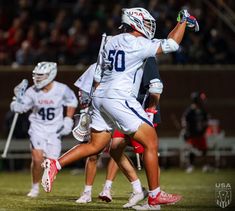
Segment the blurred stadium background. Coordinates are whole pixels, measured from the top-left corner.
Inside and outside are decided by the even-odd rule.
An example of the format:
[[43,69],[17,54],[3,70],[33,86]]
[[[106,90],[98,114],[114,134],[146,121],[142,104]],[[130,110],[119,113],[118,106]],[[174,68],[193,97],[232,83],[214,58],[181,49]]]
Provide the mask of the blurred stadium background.
[[[51,61],[59,63],[59,69],[57,80],[67,84],[76,91],[73,85],[75,81],[89,65],[96,61],[102,33],[106,32],[109,36],[117,34],[120,23],[121,7],[143,7],[149,10],[157,20],[156,38],[165,38],[176,22],[176,17],[179,10],[185,7],[198,19],[200,26],[200,33],[187,32],[180,49],[177,53],[162,56],[158,58],[160,72],[164,85],[164,91],[161,98],[161,107],[162,123],[157,130],[160,137],[162,154],[161,163],[164,167],[178,166],[182,164],[181,148],[183,144],[180,134],[181,128],[180,121],[183,111],[190,102],[190,93],[194,91],[204,91],[207,96],[207,109],[211,118],[219,120],[222,135],[211,137],[210,154],[216,166],[229,169],[234,168],[235,148],[235,126],[234,122],[235,116],[235,42],[234,38],[235,32],[235,1],[231,0],[147,0],[143,1],[137,0],[30,0],[0,0],[0,140],[0,149],[2,153],[13,115],[9,111],[9,105],[13,96],[13,88],[24,78],[28,79],[32,85],[32,70],[35,64],[40,61]],[[27,115],[20,116],[9,151],[9,159],[4,160],[0,159],[0,170],[16,170],[29,168],[30,155],[27,139]],[[76,143],[70,135],[63,143],[64,151]],[[26,195],[22,191],[14,192],[13,185],[6,196]],[[199,182],[203,180],[198,174],[192,180]],[[230,174],[227,170],[220,179],[224,180]],[[5,206],[14,209],[19,205],[14,205]],[[25,175],[19,175],[15,178],[23,179]],[[165,184],[173,183],[169,177]],[[82,163],[76,167],[83,167],[85,163]],[[186,203],[185,210],[191,205]],[[215,210],[214,208],[209,206],[208,210]],[[214,177],[213,182],[217,181],[218,177]],[[68,200],[72,200],[70,196],[66,196]],[[18,189],[23,188],[17,183]],[[31,204],[32,210],[35,204]],[[58,195],[64,194],[59,191]],[[199,202],[198,206],[203,207]],[[95,206],[89,209],[94,210]],[[105,157],[101,161],[106,161]],[[179,173],[179,178],[183,175]]]
[[[234,122],[235,116],[235,80],[235,2],[231,0],[147,0],[143,1],[137,0],[49,0],[0,0],[0,120],[0,146],[2,151],[11,123],[12,115],[9,111],[9,107],[13,94],[13,88],[24,78],[29,79],[32,85],[31,74],[34,65],[40,61],[53,61],[59,63],[59,71],[57,80],[67,84],[76,91],[73,85],[75,81],[89,65],[96,61],[102,33],[105,32],[109,35],[114,35],[118,33],[118,28],[120,24],[121,8],[139,6],[148,9],[157,20],[156,38],[165,38],[176,22],[176,17],[179,10],[185,7],[198,19],[200,26],[200,33],[187,32],[180,49],[177,53],[162,56],[158,58],[159,67],[164,86],[164,91],[161,98],[161,104],[162,124],[158,127],[158,132],[163,144],[161,150],[165,152],[165,158],[160,161],[167,166],[180,164],[180,149],[181,143],[179,139],[181,128],[180,121],[183,111],[190,102],[190,93],[194,91],[204,91],[207,96],[207,108],[211,118],[219,120],[219,126],[224,133],[219,137],[213,137],[214,141],[211,145],[213,159],[217,159],[219,167],[234,167],[235,147],[235,126]],[[22,115],[18,122],[14,135],[14,140],[19,139],[11,144],[10,151],[15,152],[9,161],[0,160],[0,169],[15,169],[18,159],[29,158],[29,148],[27,142],[20,142],[21,139],[27,139],[27,115]],[[64,150],[77,143],[70,141],[64,146]],[[65,139],[72,139],[71,135]]]

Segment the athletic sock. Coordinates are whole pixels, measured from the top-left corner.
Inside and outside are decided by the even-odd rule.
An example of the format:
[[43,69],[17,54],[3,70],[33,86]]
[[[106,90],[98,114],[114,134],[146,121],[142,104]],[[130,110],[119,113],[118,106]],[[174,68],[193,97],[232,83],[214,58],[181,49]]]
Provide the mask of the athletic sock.
[[157,188],[153,190],[149,191],[149,195],[151,198],[155,198],[157,196],[160,191],[160,187]]
[[91,192],[92,190],[92,185],[85,185],[84,192]]
[[104,189],[111,189],[112,188],[112,184],[114,182],[110,180],[106,180],[104,187]]
[[138,193],[142,192],[142,187],[141,183],[139,179],[136,180],[132,182],[131,183],[133,190],[133,192]]
[[32,185],[32,189],[36,191],[39,191],[39,183],[33,183]]

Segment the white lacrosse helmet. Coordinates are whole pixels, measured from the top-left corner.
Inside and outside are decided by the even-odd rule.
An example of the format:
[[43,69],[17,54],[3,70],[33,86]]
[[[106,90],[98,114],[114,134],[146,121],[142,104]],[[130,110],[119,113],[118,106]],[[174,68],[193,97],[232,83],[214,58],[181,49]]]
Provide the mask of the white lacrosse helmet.
[[155,34],[156,26],[156,22],[155,20],[146,9],[142,8],[131,8],[129,9],[126,8],[122,9],[122,23],[124,23],[132,27],[132,29],[133,29],[139,32],[149,39],[153,39]]
[[51,82],[53,81],[57,74],[57,64],[53,62],[41,62],[37,64],[33,71],[33,80],[34,84],[37,89],[41,89],[47,85]]

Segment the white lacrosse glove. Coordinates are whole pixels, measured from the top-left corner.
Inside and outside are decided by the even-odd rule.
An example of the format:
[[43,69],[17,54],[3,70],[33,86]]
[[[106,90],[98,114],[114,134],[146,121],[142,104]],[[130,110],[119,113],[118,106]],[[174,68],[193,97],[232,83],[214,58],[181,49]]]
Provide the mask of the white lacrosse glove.
[[70,134],[72,130],[73,124],[74,124],[73,119],[67,116],[63,119],[63,127],[61,131],[60,130],[60,135],[64,136]]
[[163,84],[160,80],[156,78],[157,79],[154,79],[150,80],[149,89],[149,93],[156,94],[161,94],[163,90]]
[[18,102],[15,100],[13,100],[10,105],[11,112],[12,111],[16,113],[22,114],[24,111],[24,105],[23,104]]
[[72,131],[72,133],[75,139],[82,143],[85,143],[89,141],[90,139],[90,129],[91,117],[89,113],[83,112],[83,113],[75,115],[75,122],[77,122],[77,123]]

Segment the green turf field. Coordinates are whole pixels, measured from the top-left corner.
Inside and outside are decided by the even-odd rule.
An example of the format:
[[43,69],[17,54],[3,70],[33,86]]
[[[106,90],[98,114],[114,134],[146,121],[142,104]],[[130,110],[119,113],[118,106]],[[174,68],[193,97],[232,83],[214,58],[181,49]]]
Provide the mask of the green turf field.
[[[30,176],[29,172],[6,172],[0,173],[0,211],[27,210],[41,211],[44,210],[53,210],[57,211],[68,210],[82,210],[86,211],[109,210],[122,210],[122,206],[127,200],[132,187],[123,176],[122,173],[118,175],[113,185],[113,201],[110,203],[106,203],[102,202],[97,199],[98,193],[101,191],[105,176],[105,172],[103,170],[99,170],[93,190],[93,200],[91,204],[81,205],[76,204],[75,201],[84,187],[84,176],[82,171],[77,175],[73,175],[67,169],[60,172],[55,182],[51,193],[44,193],[42,189],[40,196],[36,199],[30,199],[26,197],[26,195],[30,188]],[[184,198],[182,201],[175,205],[161,206],[161,210],[170,211],[170,210],[179,211],[200,211],[235,210],[234,201],[235,203],[235,198],[233,199],[231,204],[226,208],[223,209],[218,207],[215,202],[215,183],[222,182],[230,183],[234,193],[235,187],[235,170],[221,170],[216,173],[202,173],[199,169],[191,174],[187,174],[182,171],[183,170],[172,169],[168,170],[162,171],[161,180],[161,188],[168,192],[173,192],[182,194]],[[144,185],[146,186],[146,182],[144,173],[142,170],[139,175]]]

